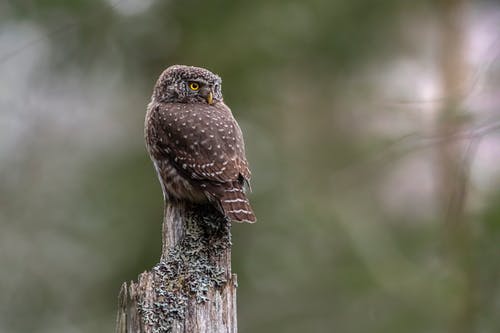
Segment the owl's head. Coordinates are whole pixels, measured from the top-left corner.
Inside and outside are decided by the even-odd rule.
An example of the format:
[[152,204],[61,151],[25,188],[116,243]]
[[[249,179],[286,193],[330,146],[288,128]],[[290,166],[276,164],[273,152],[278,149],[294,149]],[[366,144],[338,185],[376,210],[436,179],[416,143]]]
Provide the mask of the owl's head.
[[174,103],[206,103],[211,104],[222,101],[221,78],[217,75],[203,68],[181,65],[174,65],[167,68],[160,76],[155,86],[153,94],[153,99],[159,102]]

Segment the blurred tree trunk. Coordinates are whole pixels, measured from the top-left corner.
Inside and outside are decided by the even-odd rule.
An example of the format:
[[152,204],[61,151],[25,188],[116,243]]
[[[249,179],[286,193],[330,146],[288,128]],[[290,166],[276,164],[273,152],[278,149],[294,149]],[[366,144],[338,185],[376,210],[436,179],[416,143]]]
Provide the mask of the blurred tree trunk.
[[474,331],[475,323],[475,302],[473,297],[475,288],[475,272],[473,259],[471,253],[471,240],[470,226],[467,222],[466,215],[466,208],[470,162],[473,157],[473,137],[466,143],[459,133],[464,133],[467,123],[466,115],[461,108],[461,104],[467,93],[466,89],[467,69],[465,58],[465,46],[464,19],[466,0],[440,0],[441,55],[441,77],[443,90],[444,102],[438,115],[437,133],[441,140],[438,149],[437,169],[438,183],[438,198],[444,226],[445,240],[450,260],[454,266],[454,271],[458,273],[462,292],[456,312],[449,331],[455,333],[468,333]]
[[231,243],[230,224],[209,206],[190,206],[182,204],[166,204],[163,225],[163,244],[161,260],[151,271],[142,273],[137,282],[124,283],[121,288],[119,298],[119,308],[117,318],[117,333],[153,332],[196,333],[237,333],[236,308],[236,276],[231,273]]

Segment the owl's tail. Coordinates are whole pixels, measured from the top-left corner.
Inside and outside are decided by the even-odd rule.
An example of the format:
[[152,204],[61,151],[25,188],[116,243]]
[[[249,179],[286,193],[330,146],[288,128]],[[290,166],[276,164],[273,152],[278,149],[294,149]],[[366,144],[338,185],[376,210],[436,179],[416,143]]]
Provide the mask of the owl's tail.
[[234,222],[245,222],[252,223],[256,222],[256,218],[244,191],[240,186],[233,186],[233,187],[224,189],[224,193],[220,199],[220,204],[222,208],[224,215],[229,219]]

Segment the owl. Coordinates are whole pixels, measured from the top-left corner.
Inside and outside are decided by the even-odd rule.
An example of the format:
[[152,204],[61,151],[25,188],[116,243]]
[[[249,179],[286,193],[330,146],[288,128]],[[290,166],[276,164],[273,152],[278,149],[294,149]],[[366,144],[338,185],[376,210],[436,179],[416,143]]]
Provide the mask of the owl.
[[166,69],[160,76],[154,88],[151,100],[148,106],[145,121],[145,139],[148,152],[154,164],[163,192],[165,201],[182,201],[198,204],[211,204],[229,221],[254,223],[256,219],[245,192],[250,188],[250,171],[246,157],[242,133],[228,106],[224,104],[221,87],[221,78],[208,70],[194,66],[175,65]]

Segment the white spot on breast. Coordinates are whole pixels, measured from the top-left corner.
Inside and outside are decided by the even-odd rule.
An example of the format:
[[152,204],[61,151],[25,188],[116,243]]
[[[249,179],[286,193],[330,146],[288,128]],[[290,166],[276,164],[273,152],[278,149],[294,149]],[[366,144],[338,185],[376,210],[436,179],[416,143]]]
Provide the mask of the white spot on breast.
[[160,171],[160,169],[157,162],[155,161],[153,161],[155,169],[156,169],[157,174],[159,181],[161,185],[163,196],[164,200],[166,200],[166,190],[165,185],[162,178]]

